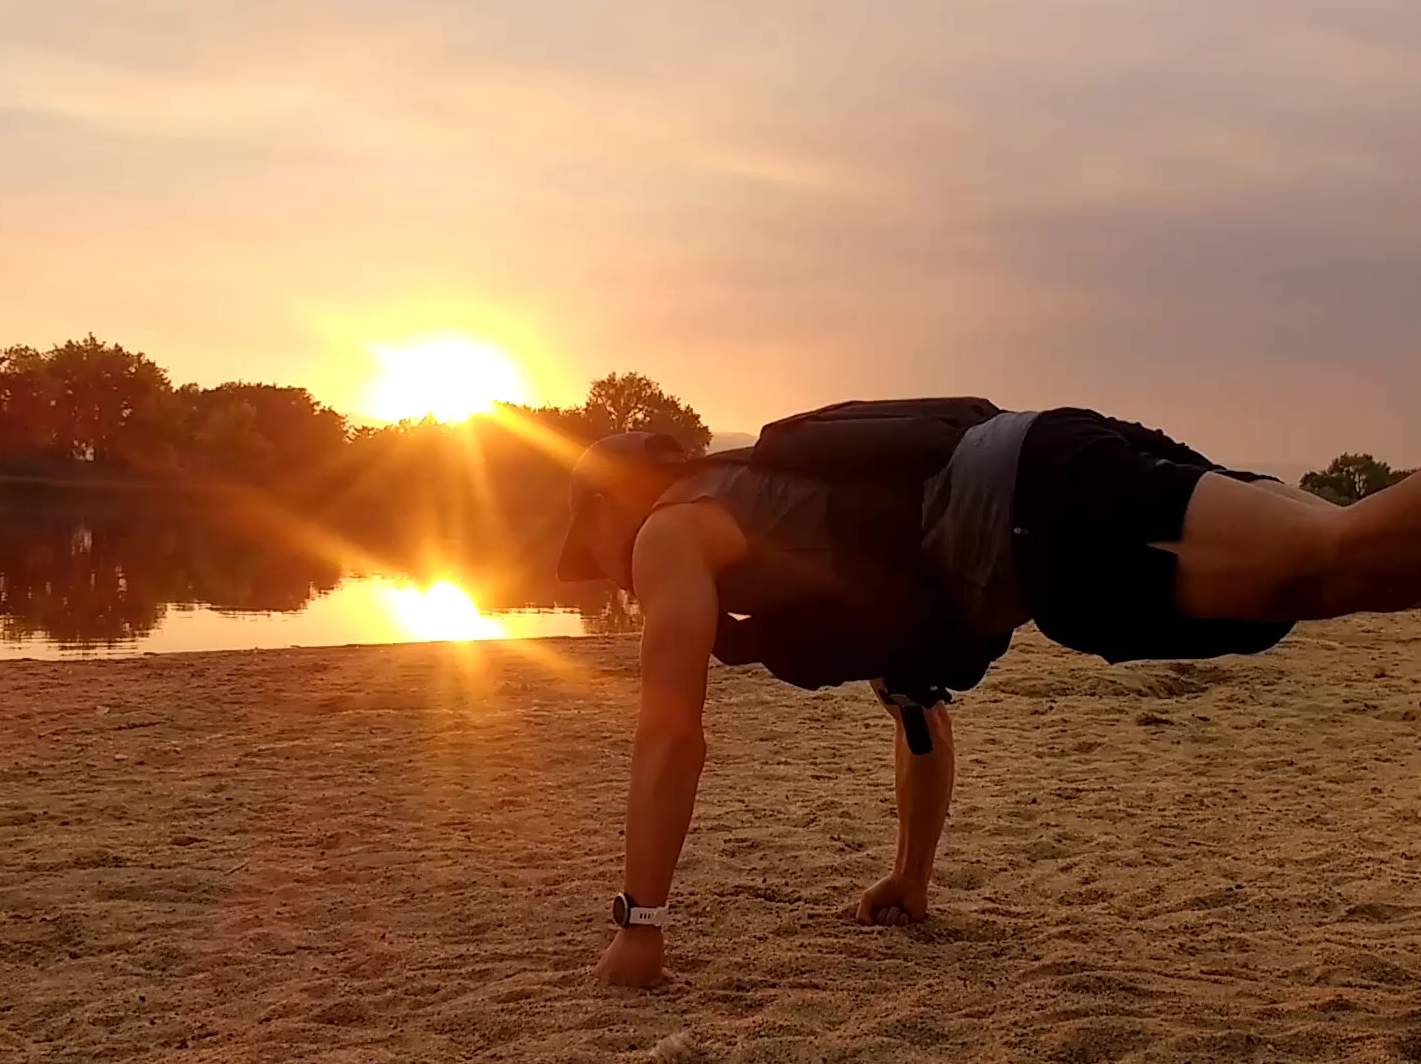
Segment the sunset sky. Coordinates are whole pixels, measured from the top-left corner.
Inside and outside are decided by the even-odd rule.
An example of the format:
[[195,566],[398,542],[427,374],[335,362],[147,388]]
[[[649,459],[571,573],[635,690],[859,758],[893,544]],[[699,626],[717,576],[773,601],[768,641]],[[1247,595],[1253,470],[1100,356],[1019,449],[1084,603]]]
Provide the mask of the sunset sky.
[[90,331],[148,353],[184,382],[242,378],[301,384],[341,410],[371,414],[370,388],[389,352],[438,334],[505,351],[520,368],[530,399],[573,404],[593,377],[617,368],[643,371],[695,406],[716,430],[752,430],[769,417],[844,397],[982,393],[1009,407],[1085,404],[1159,424],[1232,462],[1310,463],[1362,448],[1403,464],[1421,464],[1421,10],[1416,0],[1172,0],[628,3],[305,0],[67,2],[5,5],[0,69],[0,342],[42,346]]

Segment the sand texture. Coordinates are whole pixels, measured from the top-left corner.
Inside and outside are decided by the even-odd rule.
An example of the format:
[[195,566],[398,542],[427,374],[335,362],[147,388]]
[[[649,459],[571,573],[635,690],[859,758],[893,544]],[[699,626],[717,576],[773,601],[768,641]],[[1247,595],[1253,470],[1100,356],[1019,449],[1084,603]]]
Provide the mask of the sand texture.
[[674,897],[673,986],[652,994],[598,987],[589,972],[609,934],[604,912],[620,880],[620,826],[636,685],[634,639],[146,657],[114,662],[0,664],[0,1058],[4,1061],[1060,1061],[1421,1061],[1421,619],[1411,617],[1308,626],[1275,653],[1255,659],[1112,669],[1050,647],[1033,632],[956,712],[960,780],[928,923],[900,930],[858,928],[844,911],[892,862],[891,730],[865,688],[804,695],[750,670],[711,670],[708,769]]

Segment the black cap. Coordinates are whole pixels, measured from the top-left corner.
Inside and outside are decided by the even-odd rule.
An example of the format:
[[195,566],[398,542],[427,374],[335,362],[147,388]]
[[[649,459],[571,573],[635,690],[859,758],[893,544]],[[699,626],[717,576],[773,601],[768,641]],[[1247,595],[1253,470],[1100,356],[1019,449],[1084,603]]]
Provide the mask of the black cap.
[[571,523],[555,572],[559,580],[569,582],[605,579],[587,544],[584,524],[591,500],[601,496],[626,496],[635,494],[638,485],[645,483],[645,477],[667,465],[684,461],[686,456],[678,442],[669,435],[646,432],[628,432],[604,437],[585,451],[572,470],[569,487]]

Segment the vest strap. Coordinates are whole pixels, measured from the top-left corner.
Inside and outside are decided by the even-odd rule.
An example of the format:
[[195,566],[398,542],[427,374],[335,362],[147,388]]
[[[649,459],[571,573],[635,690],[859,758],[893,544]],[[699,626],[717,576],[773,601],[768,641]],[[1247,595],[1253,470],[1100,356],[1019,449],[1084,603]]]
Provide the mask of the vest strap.
[[[906,741],[911,752],[918,757],[932,753],[934,748],[929,730],[926,724],[926,710],[921,704],[907,695],[893,693],[884,688],[880,694],[880,698],[884,705],[897,708],[904,728]],[[950,697],[939,701],[950,701]]]

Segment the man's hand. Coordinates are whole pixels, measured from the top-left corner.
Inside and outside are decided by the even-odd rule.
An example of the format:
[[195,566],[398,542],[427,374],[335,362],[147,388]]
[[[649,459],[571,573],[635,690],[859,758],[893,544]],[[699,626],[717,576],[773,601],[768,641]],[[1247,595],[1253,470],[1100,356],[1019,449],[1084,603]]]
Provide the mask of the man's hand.
[[596,969],[597,978],[605,984],[645,989],[657,986],[667,981],[669,977],[664,968],[664,939],[660,928],[621,929],[605,951]]
[[926,883],[911,882],[894,874],[882,879],[863,894],[856,915],[857,922],[864,925],[901,926],[924,920],[928,908],[928,892]]

